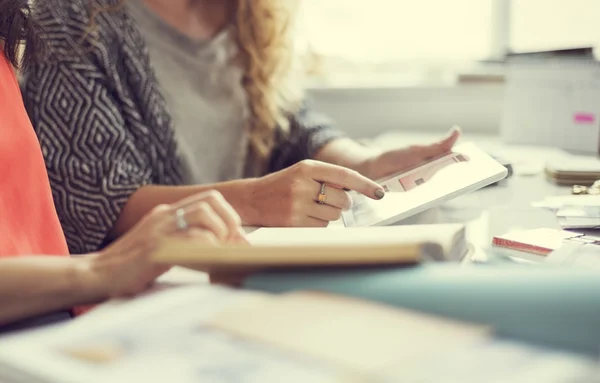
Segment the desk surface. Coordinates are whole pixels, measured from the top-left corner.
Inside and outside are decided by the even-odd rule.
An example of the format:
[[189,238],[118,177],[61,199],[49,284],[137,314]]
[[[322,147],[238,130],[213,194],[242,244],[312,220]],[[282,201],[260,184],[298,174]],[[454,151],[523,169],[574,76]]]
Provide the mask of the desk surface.
[[[570,194],[570,188],[557,186],[547,181],[543,173],[545,161],[562,153],[557,149],[526,146],[510,146],[501,144],[498,137],[477,135],[467,137],[462,140],[473,142],[491,154],[504,158],[512,164],[514,172],[513,176],[499,185],[489,187],[453,200],[438,208],[428,211],[403,222],[405,224],[462,223],[466,224],[468,240],[480,249],[488,249],[493,236],[504,234],[511,231],[540,228],[560,228],[552,212],[531,206],[532,202],[538,201],[550,196]],[[433,134],[399,133],[390,133],[374,139],[371,143],[384,149],[388,149],[432,142],[441,136]],[[188,282],[195,279],[194,272],[185,272],[183,278],[180,270],[176,269],[162,278],[169,282],[177,282],[181,280]],[[206,282],[206,276],[199,276],[197,281]],[[343,222],[334,222],[329,226],[342,226]],[[248,233],[256,228],[247,228]],[[535,255],[528,258],[540,258]]]

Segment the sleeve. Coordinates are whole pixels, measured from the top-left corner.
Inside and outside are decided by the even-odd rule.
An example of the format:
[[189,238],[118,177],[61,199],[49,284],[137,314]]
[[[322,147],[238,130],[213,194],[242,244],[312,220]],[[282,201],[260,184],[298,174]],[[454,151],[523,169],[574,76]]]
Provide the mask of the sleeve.
[[295,115],[290,118],[290,127],[289,132],[286,136],[280,135],[277,141],[278,143],[273,150],[269,164],[269,172],[273,172],[281,170],[303,160],[313,158],[320,149],[333,140],[345,136],[342,132],[335,128],[332,120],[326,116],[311,109],[309,102],[305,101],[300,109]]
[[100,71],[89,64],[74,64],[67,62],[38,64],[27,76],[24,96],[27,109],[37,133],[45,159],[56,208],[71,252],[76,254],[96,251],[104,245],[122,209],[132,194],[143,185],[151,182],[152,170],[148,156],[136,147],[134,138],[127,125],[118,104],[112,96]]

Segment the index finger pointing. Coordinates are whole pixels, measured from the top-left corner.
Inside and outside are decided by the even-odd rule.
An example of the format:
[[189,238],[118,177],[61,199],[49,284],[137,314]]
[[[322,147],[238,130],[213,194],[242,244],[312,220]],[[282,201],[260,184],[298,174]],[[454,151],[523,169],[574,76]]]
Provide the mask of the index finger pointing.
[[341,188],[346,189],[353,190],[373,199],[381,199],[385,196],[385,192],[381,186],[372,180],[364,176],[353,170],[343,167],[326,163],[317,163],[312,170],[311,177],[316,181],[336,185]]

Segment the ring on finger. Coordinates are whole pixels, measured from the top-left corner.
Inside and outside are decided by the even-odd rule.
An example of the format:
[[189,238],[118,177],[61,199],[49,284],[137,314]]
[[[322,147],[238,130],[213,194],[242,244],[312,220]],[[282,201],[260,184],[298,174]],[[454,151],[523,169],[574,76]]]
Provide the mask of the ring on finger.
[[317,197],[317,203],[321,204],[325,204],[327,200],[326,190],[326,186],[325,183],[321,183],[320,191]]
[[175,211],[176,225],[178,230],[184,231],[188,229],[189,227],[188,223],[185,217],[185,210],[182,208],[180,208]]

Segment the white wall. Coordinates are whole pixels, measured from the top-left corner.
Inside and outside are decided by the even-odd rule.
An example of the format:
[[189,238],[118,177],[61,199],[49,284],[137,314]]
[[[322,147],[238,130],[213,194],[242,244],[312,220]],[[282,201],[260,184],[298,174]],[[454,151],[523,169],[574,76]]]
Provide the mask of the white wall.
[[491,85],[466,85],[451,87],[355,89],[334,88],[320,89],[314,88],[309,91],[309,96],[314,102],[317,109],[327,114],[337,122],[338,127],[354,138],[371,137],[386,132],[397,130],[436,131],[445,132],[454,124],[460,125],[465,133],[484,133],[492,134],[498,132],[500,122],[503,99],[503,87],[500,83]]

